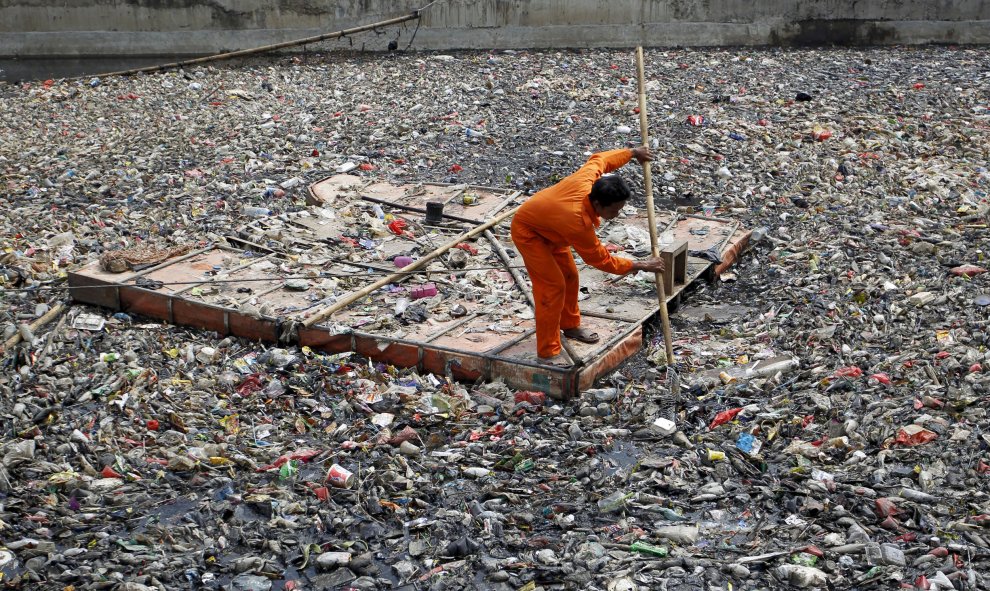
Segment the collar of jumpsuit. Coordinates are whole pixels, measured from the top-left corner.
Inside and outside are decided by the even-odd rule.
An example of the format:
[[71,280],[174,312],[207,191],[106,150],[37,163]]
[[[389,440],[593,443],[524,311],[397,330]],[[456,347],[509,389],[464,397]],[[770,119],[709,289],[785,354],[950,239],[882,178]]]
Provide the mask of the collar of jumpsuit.
[[590,200],[590,196],[586,196],[583,201],[583,209],[586,216],[594,228],[598,228],[601,223],[601,218]]

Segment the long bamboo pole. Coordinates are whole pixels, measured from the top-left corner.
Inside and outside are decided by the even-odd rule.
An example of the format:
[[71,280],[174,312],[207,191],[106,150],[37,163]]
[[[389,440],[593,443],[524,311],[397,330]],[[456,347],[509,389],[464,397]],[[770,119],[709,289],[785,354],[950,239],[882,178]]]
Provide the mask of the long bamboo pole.
[[[655,216],[651,168],[651,162],[642,162],[646,197],[646,204],[652,252],[653,257],[660,257]],[[671,329],[662,274],[655,272],[655,282],[659,303],[666,354],[667,365],[673,365],[674,361],[672,343]],[[649,141],[646,100],[643,47],[639,46],[636,51],[639,99],[639,114],[642,144],[648,147]],[[674,272],[671,268],[666,272]]]
[[393,282],[398,278],[425,265],[463,241],[471,238],[500,223],[511,216],[518,210],[519,205],[498,215],[487,222],[461,234],[452,240],[408,265],[400,269],[395,273],[385,277],[347,296],[303,321],[304,326],[309,327],[327,318],[336,312],[388,284]]
[[[97,78],[101,77],[118,76],[161,71],[176,68],[253,55],[347,36],[382,27],[389,26],[420,18],[420,11],[416,10],[406,15],[366,25],[310,37],[253,48],[218,54],[158,65],[101,74],[96,75]],[[91,75],[68,78],[66,80],[76,80],[95,77]]]

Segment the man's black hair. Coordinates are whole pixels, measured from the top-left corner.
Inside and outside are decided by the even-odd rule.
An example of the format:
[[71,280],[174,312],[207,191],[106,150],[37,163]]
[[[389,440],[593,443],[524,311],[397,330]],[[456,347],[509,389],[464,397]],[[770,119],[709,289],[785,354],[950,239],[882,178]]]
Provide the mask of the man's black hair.
[[591,201],[596,202],[603,206],[609,206],[621,202],[627,201],[631,195],[631,191],[621,177],[613,175],[608,175],[600,178],[593,184],[589,197]]

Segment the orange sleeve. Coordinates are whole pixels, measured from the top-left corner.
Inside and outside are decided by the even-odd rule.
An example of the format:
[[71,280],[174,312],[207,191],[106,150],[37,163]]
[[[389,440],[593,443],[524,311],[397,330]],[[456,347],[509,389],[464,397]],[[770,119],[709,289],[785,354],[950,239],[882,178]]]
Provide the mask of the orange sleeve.
[[589,159],[573,176],[578,177],[583,177],[583,180],[589,180],[593,182],[599,178],[604,174],[612,172],[622,167],[630,161],[632,157],[632,150],[628,149],[619,149],[593,154]]
[[574,249],[588,265],[608,273],[623,275],[629,272],[632,268],[632,260],[612,256],[600,242],[592,227],[571,236],[571,244]]

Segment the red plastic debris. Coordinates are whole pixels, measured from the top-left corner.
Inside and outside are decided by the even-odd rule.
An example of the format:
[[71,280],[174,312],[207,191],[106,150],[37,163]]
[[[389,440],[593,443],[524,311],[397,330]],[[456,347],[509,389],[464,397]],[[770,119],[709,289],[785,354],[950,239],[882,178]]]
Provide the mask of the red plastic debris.
[[160,424],[158,420],[151,419],[146,422],[146,428],[152,431],[156,431],[160,428]]
[[704,124],[705,120],[704,116],[700,115],[690,115],[687,119],[688,123],[693,126],[700,126]]
[[732,420],[742,411],[742,407],[738,407],[730,410],[723,411],[717,414],[709,426],[709,430],[713,430],[715,428]]
[[967,264],[966,264],[952,268],[950,271],[952,274],[958,276],[973,277],[981,274],[987,272],[987,269],[975,265]]
[[411,427],[408,425],[388,440],[389,444],[396,447],[407,441],[411,441],[420,439],[419,434]]
[[388,228],[394,235],[401,236],[407,226],[405,220],[400,219],[396,219],[388,224]]
[[878,517],[883,518],[898,514],[901,512],[892,499],[888,497],[883,497],[875,500],[875,511]]
[[515,402],[518,403],[525,402],[537,406],[543,406],[546,402],[546,394],[542,392],[524,391],[520,391],[515,394]]
[[262,388],[262,384],[260,378],[260,374],[251,374],[245,379],[237,389],[237,393],[242,396],[245,396],[254,392],[260,391]]
[[815,128],[812,133],[812,137],[817,141],[824,141],[832,137],[832,133],[831,130],[824,128]]
[[822,558],[824,557],[824,552],[816,546],[812,545],[808,545],[800,551]]
[[365,171],[369,171],[374,170],[375,167],[372,164],[368,163],[362,163],[359,167],[360,170]]
[[477,441],[487,435],[491,436],[495,440],[499,438],[504,434],[505,428],[503,424],[498,424],[483,432],[475,430],[470,433],[469,440],[472,441]]
[[461,165],[454,164],[449,168],[449,172],[454,173],[458,173],[462,171],[463,171],[463,167],[459,166]]
[[925,88],[927,86],[923,83],[916,83],[911,87],[915,90],[920,90]]
[[122,479],[124,476],[114,470],[109,466],[105,466],[100,474],[104,478],[113,478]]
[[859,367],[853,366],[838,368],[834,374],[835,377],[858,378],[863,376],[863,371]]
[[879,383],[886,385],[891,385],[891,378],[886,373],[880,372],[881,373],[876,373],[869,376],[869,380],[874,380]]
[[934,432],[917,425],[912,424],[899,429],[894,442],[901,445],[910,446],[922,445],[937,439],[938,435]]
[[256,471],[261,472],[279,468],[284,464],[292,460],[300,461],[305,463],[322,453],[320,450],[308,449],[301,449],[291,453],[282,455],[271,464],[257,468]]

